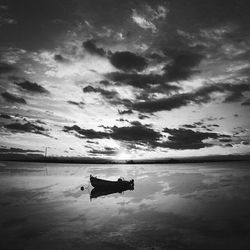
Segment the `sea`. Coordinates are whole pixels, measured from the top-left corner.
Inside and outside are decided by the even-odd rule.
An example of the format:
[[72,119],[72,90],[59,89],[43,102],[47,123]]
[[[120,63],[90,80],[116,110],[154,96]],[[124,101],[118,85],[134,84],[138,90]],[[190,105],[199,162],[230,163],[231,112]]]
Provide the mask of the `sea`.
[[[176,164],[113,164],[66,164],[44,163],[0,162],[0,249],[50,250],[73,249],[144,249],[169,249],[213,249],[227,249],[242,250],[250,249],[250,162],[233,162]],[[89,174],[109,180],[116,180],[120,177],[127,179],[134,179],[134,189],[114,192],[95,191],[89,182]]]

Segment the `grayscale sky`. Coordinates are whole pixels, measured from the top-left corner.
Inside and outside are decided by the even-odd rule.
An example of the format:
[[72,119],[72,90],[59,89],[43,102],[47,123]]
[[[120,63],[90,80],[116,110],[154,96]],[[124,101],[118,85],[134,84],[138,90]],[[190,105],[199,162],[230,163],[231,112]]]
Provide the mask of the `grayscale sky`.
[[249,108],[250,102],[250,4],[249,0],[171,0],[167,1],[103,0],[0,0],[0,128],[1,142],[0,153],[23,153],[42,152],[47,146],[51,155],[68,156],[101,157],[119,159],[129,159],[236,154],[246,154],[250,152],[249,140],[250,130]]

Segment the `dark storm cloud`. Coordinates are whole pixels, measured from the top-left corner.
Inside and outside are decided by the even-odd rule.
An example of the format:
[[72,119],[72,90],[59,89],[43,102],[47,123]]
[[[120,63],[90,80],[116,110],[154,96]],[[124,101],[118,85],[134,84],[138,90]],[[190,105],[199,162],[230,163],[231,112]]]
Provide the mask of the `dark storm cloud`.
[[8,119],[12,119],[12,117],[6,114],[0,114],[0,118]]
[[163,68],[165,72],[166,80],[170,82],[174,81],[178,81],[185,80],[189,78],[195,73],[198,72],[193,69],[193,68],[199,65],[200,61],[205,57],[203,55],[186,50],[181,50],[175,49],[177,50],[171,49],[167,49],[163,52],[170,58],[171,61]]
[[128,85],[132,86],[136,88],[143,89],[149,88],[156,85],[161,85],[161,91],[163,90],[169,92],[173,91],[177,91],[181,89],[181,87],[165,83],[167,82],[167,81],[166,77],[161,75],[153,74],[139,74],[135,73],[117,72],[113,72],[108,74],[105,76],[111,80],[124,85]]
[[169,111],[173,109],[179,108],[183,106],[187,106],[192,101],[193,97],[190,93],[185,93],[187,94],[178,94],[167,98],[163,98],[156,100],[151,100],[142,102],[138,102],[134,104],[133,105],[133,109],[137,110],[141,112],[151,113],[152,112],[162,111],[164,110]]
[[46,132],[48,131],[46,129],[42,127],[37,125],[30,122],[23,123],[19,123],[15,122],[17,123],[12,123],[4,125],[3,127],[13,132],[28,133],[33,133],[38,134],[45,135],[47,136]]
[[96,88],[89,85],[83,88],[83,90],[84,93],[89,93],[93,92],[96,93],[100,93],[104,98],[109,99],[114,99],[118,97],[118,93],[116,91],[112,90],[106,90],[102,88]]
[[249,145],[250,143],[250,142],[247,141],[243,141],[242,144],[245,145]]
[[13,64],[9,64],[2,62],[0,62],[0,75],[3,74],[10,73],[16,70],[16,66],[12,65]]
[[[129,123],[134,126],[144,126],[140,123],[142,122],[136,121],[130,121]],[[146,126],[146,125],[145,124],[145,126]]]
[[146,68],[148,64],[145,58],[143,57],[128,51],[122,51],[120,52],[116,52],[111,55],[110,60],[111,64],[117,68],[118,69],[125,71],[133,71],[133,70],[137,71],[141,71]]
[[45,88],[38,84],[34,82],[24,81],[25,82],[14,83],[22,89],[25,90],[27,90],[34,93],[48,93],[48,92]]
[[75,132],[79,135],[89,139],[100,139],[107,138],[109,137],[109,133],[106,132],[96,131],[92,129],[83,129],[76,125],[72,125],[74,126],[64,126],[63,132]]
[[69,59],[66,58],[59,54],[55,54],[54,56],[54,60],[60,63],[69,63],[70,62]]
[[90,151],[89,152],[90,154],[97,155],[116,155],[118,153],[117,149],[108,147],[105,147],[104,150],[99,150],[93,149]]
[[95,40],[91,39],[92,40],[88,40],[84,42],[83,43],[83,48],[88,52],[91,54],[102,56],[105,56],[106,55],[106,51],[102,48],[98,48],[95,43]]
[[107,78],[118,83],[119,84],[130,85],[134,87],[144,89],[151,88],[152,92],[169,92],[178,91],[182,87],[169,84],[171,82],[183,80],[187,79],[198,71],[193,69],[199,65],[200,61],[205,57],[197,52],[187,50],[171,49],[164,49],[165,57],[165,61],[168,62],[163,69],[165,73],[160,75],[156,74],[143,74],[124,72],[113,72],[106,75]]
[[131,106],[131,101],[128,99],[124,99],[120,98],[119,94],[117,91],[113,90],[108,90],[98,87],[93,87],[90,85],[87,86],[83,88],[83,90],[84,93],[97,93],[103,96],[106,101],[113,105],[118,105]]
[[138,123],[136,125],[130,126],[119,127],[115,126],[114,127],[110,127],[108,132],[94,131],[96,130],[90,129],[83,129],[76,125],[70,126],[72,127],[66,126],[65,125],[63,131],[66,132],[77,132],[76,136],[82,136],[89,139],[101,139],[110,138],[121,141],[135,142],[139,142],[148,144],[153,145],[161,136],[161,134],[148,127]]
[[165,128],[162,132],[170,134],[167,141],[160,142],[160,140],[163,136],[162,133],[156,131],[151,128],[147,125],[142,125],[139,121],[135,121],[129,123],[133,126],[127,126],[119,127],[115,126],[111,127],[105,132],[97,131],[90,129],[82,129],[74,124],[72,127],[65,126],[63,130],[65,132],[76,132],[76,136],[81,138],[82,137],[90,139],[112,139],[128,143],[132,143],[143,145],[147,145],[148,147],[155,148],[155,147],[166,148],[178,150],[191,149],[199,149],[215,145],[211,142],[203,142],[203,140],[209,139],[216,140],[219,142],[230,142],[231,136],[224,134],[214,133],[210,132],[206,132],[194,131],[190,129],[181,128],[177,129],[171,129]]
[[161,134],[160,133],[155,131],[152,129],[142,125],[132,125],[134,126],[126,127],[118,127],[114,126],[112,129],[111,137],[114,139],[118,140],[127,141],[131,141],[147,143],[152,143],[158,140],[161,136]]
[[1,93],[1,94],[4,99],[9,102],[14,103],[26,104],[26,102],[24,98],[20,97],[17,96],[10,93],[6,91],[7,92]]
[[109,86],[110,84],[110,82],[106,80],[101,80],[99,83],[105,86]]
[[32,150],[30,149],[26,150],[18,148],[14,148],[12,147],[10,148],[0,148],[0,153],[24,153],[39,152],[43,152],[39,150]]
[[203,140],[208,139],[218,139],[220,138],[231,137],[227,135],[221,135],[217,133],[201,132],[188,129],[181,128],[177,129],[172,129],[166,128],[162,131],[170,134],[167,141],[159,144],[160,147],[164,147],[172,149],[180,150],[189,149],[200,149],[206,147],[213,146],[213,144],[203,142]]
[[250,85],[246,83],[240,84],[217,84],[204,86],[195,90],[192,92],[183,93],[174,95],[170,97],[158,99],[159,100],[150,100],[142,102],[138,102],[133,104],[133,109],[143,112],[150,112],[148,113],[166,110],[167,111],[185,106],[187,106],[192,103],[199,104],[207,103],[212,100],[211,94],[218,92],[224,93],[225,92],[230,92],[230,96],[234,93],[243,93],[250,90]]
[[243,93],[247,91],[250,91],[250,85],[247,83],[241,83],[243,84],[231,85],[233,84],[223,85],[225,86],[225,90],[230,92],[230,94],[225,98],[224,102],[236,102],[242,100],[244,96]]
[[86,93],[97,92],[96,89],[97,88],[95,88],[90,85],[87,86],[83,88],[83,92]]

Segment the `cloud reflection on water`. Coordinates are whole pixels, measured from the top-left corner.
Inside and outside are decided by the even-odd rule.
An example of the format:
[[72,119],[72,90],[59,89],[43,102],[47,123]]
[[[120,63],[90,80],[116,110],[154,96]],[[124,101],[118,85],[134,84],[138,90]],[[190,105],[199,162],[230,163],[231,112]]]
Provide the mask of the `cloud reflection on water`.
[[[250,228],[250,189],[249,185],[250,173],[246,167],[247,163],[243,162],[239,164],[231,163],[227,165],[220,164],[142,165],[89,165],[85,166],[73,165],[33,165],[27,162],[26,166],[10,163],[0,167],[11,172],[0,172],[0,193],[1,231],[5,245],[11,249],[19,246],[23,248],[54,249],[55,245],[58,249],[76,249],[88,247],[90,249],[190,249],[244,249],[249,244]],[[135,182],[135,189],[100,197],[90,200],[90,190],[81,191],[80,186],[88,184],[90,173],[112,180],[122,176],[128,179],[133,178]],[[47,174],[44,174],[36,169],[44,170]]]

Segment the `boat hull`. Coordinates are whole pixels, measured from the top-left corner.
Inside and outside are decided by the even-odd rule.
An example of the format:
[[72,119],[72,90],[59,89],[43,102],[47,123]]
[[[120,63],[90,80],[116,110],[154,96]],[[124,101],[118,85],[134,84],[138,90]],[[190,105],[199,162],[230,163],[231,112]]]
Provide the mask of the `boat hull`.
[[134,182],[133,180],[129,181],[111,181],[100,179],[96,177],[90,176],[90,181],[92,186],[96,188],[121,188],[119,189],[125,188],[129,188],[134,186]]

